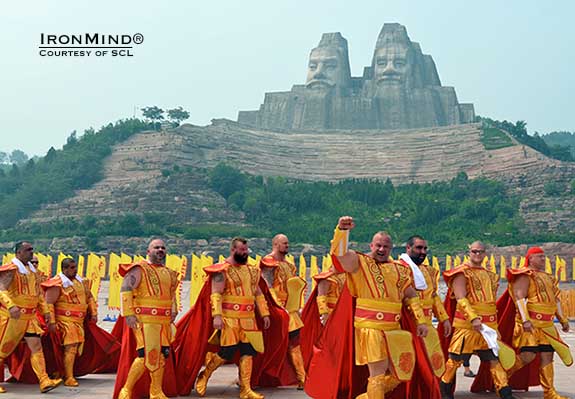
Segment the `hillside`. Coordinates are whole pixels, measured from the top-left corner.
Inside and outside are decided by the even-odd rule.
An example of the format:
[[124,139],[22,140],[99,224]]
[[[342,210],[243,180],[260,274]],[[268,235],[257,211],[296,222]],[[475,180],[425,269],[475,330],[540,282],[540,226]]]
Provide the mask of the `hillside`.
[[[73,234],[92,236],[96,234],[142,236],[167,232],[196,238],[231,235],[238,232],[249,235],[251,227],[243,210],[227,204],[225,198],[209,187],[209,170],[223,161],[246,173],[265,177],[278,176],[305,181],[337,182],[346,179],[390,180],[395,185],[452,180],[462,171],[471,179],[482,177],[502,182],[508,193],[518,199],[522,227],[529,233],[564,236],[575,231],[575,196],[569,191],[575,169],[575,165],[550,159],[504,134],[489,145],[479,124],[471,124],[423,129],[381,131],[363,130],[308,132],[263,131],[226,120],[214,120],[212,124],[204,127],[187,125],[168,131],[149,131],[135,134],[116,146],[104,162],[103,178],[92,187],[74,192],[74,196],[62,202],[48,205],[19,222],[19,230],[33,233],[52,232],[55,227]],[[91,227],[104,224],[107,228],[90,231]],[[267,226],[258,226],[259,235]]]

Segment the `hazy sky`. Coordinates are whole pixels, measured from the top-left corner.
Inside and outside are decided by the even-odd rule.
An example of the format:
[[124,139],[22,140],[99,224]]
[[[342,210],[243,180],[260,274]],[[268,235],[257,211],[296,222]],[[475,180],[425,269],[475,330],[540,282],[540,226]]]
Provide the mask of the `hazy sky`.
[[[419,42],[424,53],[433,55],[443,85],[455,87],[460,102],[473,102],[477,114],[499,119],[526,120],[530,131],[575,130],[572,116],[575,81],[573,69],[575,64],[575,1],[382,1],[296,1],[292,0],[168,1],[32,1],[4,2],[0,12],[0,151],[23,150],[29,154],[44,155],[51,145],[60,148],[74,129],[80,134],[86,129],[134,115],[134,109],[155,104],[165,109],[181,106],[192,114],[189,122],[200,125],[208,124],[212,118],[236,119],[238,110],[258,109],[267,91],[285,91],[305,80],[308,54],[318,43],[322,33],[339,31],[348,41],[352,76],[361,76],[363,67],[370,64],[377,36],[384,22],[397,22],[405,25],[412,41]],[[145,41],[132,50],[133,57],[41,57],[38,49],[41,34],[78,34],[95,32],[106,34],[142,34]]]

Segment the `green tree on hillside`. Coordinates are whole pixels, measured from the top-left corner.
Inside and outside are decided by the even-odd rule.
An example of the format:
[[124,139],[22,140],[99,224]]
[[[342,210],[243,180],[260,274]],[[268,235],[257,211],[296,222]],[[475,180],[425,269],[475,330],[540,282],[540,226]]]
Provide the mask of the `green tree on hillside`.
[[168,110],[167,112],[169,120],[172,121],[177,127],[183,121],[189,118],[190,116],[189,112],[185,111],[180,105],[180,107]]

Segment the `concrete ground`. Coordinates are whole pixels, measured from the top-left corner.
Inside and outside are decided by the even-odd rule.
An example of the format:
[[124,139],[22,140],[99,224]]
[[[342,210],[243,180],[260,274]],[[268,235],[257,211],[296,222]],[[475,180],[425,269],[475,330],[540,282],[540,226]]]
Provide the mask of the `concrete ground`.
[[[4,383],[3,385],[9,392],[0,395],[0,399],[63,398],[84,398],[88,399],[111,398],[115,381],[115,375],[98,374],[85,376],[78,379],[80,386],[76,388],[70,388],[61,386],[46,394],[40,394],[38,386],[15,383]],[[234,384],[237,377],[237,368],[233,365],[225,365],[216,371],[210,380],[205,398],[238,398],[239,388]],[[575,399],[574,368],[566,368],[556,356],[555,369],[555,384],[560,394],[571,397]],[[473,394],[468,391],[473,379],[463,377],[463,367],[458,372],[456,398],[461,399],[467,399],[496,398],[495,394]],[[293,386],[283,388],[276,388],[256,389],[256,391],[263,394],[268,398],[278,399],[287,398],[305,398],[309,397],[302,391],[297,391]],[[106,305],[108,282],[104,282],[99,296],[100,320],[107,314],[115,315],[118,311],[108,311]],[[540,387],[534,387],[527,393],[517,392],[513,394],[519,399],[530,398],[542,398],[542,392]],[[575,358],[575,323],[571,323],[572,332],[561,334],[566,343],[570,345],[572,354]],[[185,312],[189,307],[189,284],[185,284],[182,294]],[[479,366],[479,359],[474,355],[471,360],[472,370],[477,371]],[[113,323],[101,321],[100,325],[107,330],[111,330]],[[190,397],[197,397],[194,391]]]

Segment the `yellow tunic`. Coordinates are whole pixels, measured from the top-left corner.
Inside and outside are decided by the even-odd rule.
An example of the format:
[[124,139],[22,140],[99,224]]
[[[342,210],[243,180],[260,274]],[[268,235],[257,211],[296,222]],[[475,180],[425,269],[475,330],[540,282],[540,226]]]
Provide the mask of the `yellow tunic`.
[[389,355],[387,347],[386,333],[400,329],[401,308],[404,292],[413,282],[412,274],[410,268],[399,263],[392,262],[386,263],[379,263],[369,256],[358,253],[359,267],[355,273],[347,273],[347,283],[351,295],[357,298],[354,317],[355,335],[355,344],[356,364],[361,365],[387,359]]
[[[459,274],[463,274],[466,282],[467,299],[468,299],[474,312],[481,317],[481,322],[496,330],[498,329],[496,303],[496,298],[499,281],[499,275],[481,267],[474,267],[466,263],[457,268],[445,273],[447,282],[450,287],[455,276]],[[453,323],[454,329],[448,352],[457,354],[466,353],[472,353],[478,350],[489,350],[488,345],[480,333],[472,329],[471,321],[466,319],[466,315],[462,308],[458,304],[456,308],[455,318]]]
[[97,305],[90,291],[90,284],[88,280],[80,281],[76,279],[71,280],[73,285],[66,287],[63,286],[62,279],[57,276],[42,285],[47,289],[51,287],[58,287],[60,291],[58,298],[54,305],[55,314],[58,331],[61,333],[63,345],[75,344],[84,342],[84,332],[83,323],[87,315],[93,316],[97,315]]
[[[276,261],[277,266],[274,267],[274,278],[272,286],[276,296],[279,305],[285,308],[288,297],[287,282],[290,278],[298,275],[297,272],[296,266],[284,260],[285,261]],[[298,312],[289,312],[290,319],[289,320],[289,332],[297,330],[303,327],[303,323]]]
[[222,295],[222,314],[223,326],[220,337],[220,346],[232,346],[241,342],[246,343],[250,342],[250,333],[259,331],[257,325],[255,317],[255,298],[260,277],[260,271],[258,267],[249,265],[232,265],[226,262],[222,265],[219,271],[224,275],[225,285]]
[[[557,303],[560,293],[558,282],[554,276],[543,271],[529,270],[524,273],[529,279],[529,286],[527,296],[527,309],[529,313],[529,317],[534,327],[533,332],[526,332],[523,328],[523,321],[518,311],[516,315],[513,339],[513,347],[518,348],[528,346],[532,347],[540,345],[550,345],[549,340],[543,332],[542,328],[552,327],[555,332],[553,320],[557,311]],[[513,293],[513,282],[509,287],[510,294],[514,301],[516,300]],[[559,339],[558,333],[556,338]]]
[[40,325],[36,315],[37,309],[43,315],[49,312],[40,287],[41,277],[40,273],[31,271],[28,265],[24,265],[28,273],[24,274],[20,273],[17,266],[11,263],[0,267],[0,274],[14,270],[14,276],[10,285],[7,290],[2,293],[14,304],[20,308],[21,314],[19,319],[13,319],[4,303],[0,307],[0,361],[10,355],[22,339],[25,333],[29,333],[41,335],[44,333]]
[[132,291],[134,312],[138,321],[138,325],[134,332],[138,349],[144,349],[146,366],[152,372],[159,367],[161,352],[161,347],[169,346],[172,341],[171,318],[175,297],[175,291],[178,283],[177,273],[162,265],[153,265],[143,260],[136,267],[141,267],[141,280],[139,285]]
[[439,271],[432,267],[422,264],[419,267],[425,279],[427,286],[425,290],[418,291],[418,293],[428,325],[432,325],[432,317],[434,313],[440,323],[449,319],[442,302],[437,293],[437,279]]

